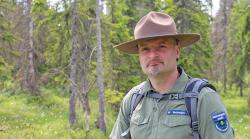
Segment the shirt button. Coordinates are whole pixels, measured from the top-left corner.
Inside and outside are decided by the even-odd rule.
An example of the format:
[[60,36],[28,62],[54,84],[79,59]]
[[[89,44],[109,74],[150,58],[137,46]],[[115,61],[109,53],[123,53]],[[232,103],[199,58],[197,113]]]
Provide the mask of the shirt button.
[[156,112],[157,110],[157,108],[155,107],[153,107],[153,111]]

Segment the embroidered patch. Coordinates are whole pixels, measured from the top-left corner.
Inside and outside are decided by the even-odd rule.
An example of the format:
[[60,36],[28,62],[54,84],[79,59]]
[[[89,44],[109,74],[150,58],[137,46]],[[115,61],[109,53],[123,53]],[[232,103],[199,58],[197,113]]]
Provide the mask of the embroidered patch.
[[172,110],[168,110],[167,113],[169,115],[188,115],[188,114],[187,110],[182,110],[170,109]]
[[212,119],[215,125],[215,127],[218,131],[223,133],[227,131],[229,125],[227,116],[225,112],[220,112],[218,113],[212,113]]

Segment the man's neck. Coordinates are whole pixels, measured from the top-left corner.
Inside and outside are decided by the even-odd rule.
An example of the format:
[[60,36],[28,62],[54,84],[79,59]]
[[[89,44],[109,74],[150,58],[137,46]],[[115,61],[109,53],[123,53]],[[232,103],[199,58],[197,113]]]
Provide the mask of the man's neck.
[[158,92],[162,94],[167,93],[169,93],[170,90],[174,85],[179,76],[179,73],[176,67],[176,70],[175,70],[170,73],[169,73],[162,75],[162,74],[157,76],[151,77],[149,77],[149,79],[153,88]]

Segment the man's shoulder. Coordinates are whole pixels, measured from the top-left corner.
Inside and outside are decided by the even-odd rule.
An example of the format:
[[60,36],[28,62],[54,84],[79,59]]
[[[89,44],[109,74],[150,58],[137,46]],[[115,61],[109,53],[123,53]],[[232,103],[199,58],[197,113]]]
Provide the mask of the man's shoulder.
[[[199,101],[198,103],[201,105],[202,104],[209,105],[205,107],[214,107],[212,108],[221,107],[222,105],[222,100],[218,92],[214,90],[213,89],[208,87],[204,87],[200,92],[198,97]],[[215,104],[217,105],[214,105]]]
[[126,94],[130,96],[134,94],[135,93],[144,93],[142,92],[146,82],[145,80],[144,82],[142,82],[139,84],[133,87],[133,88]]
[[144,82],[142,82],[139,84],[135,86],[129,91],[127,91],[129,92],[125,95],[124,100],[130,100],[133,94],[138,93],[143,93],[143,89],[146,82],[145,80]]
[[210,96],[217,96],[218,95],[217,91],[209,87],[205,87],[203,88],[202,88],[199,94],[199,98],[202,98],[209,95]]
[[191,87],[191,90],[196,90],[197,92],[198,94],[199,92],[199,99],[205,97],[207,95],[217,95],[217,93],[216,89],[213,84],[210,83],[207,79],[199,78],[195,78],[191,77],[191,79],[190,77],[187,83],[186,88],[187,90],[187,87],[189,91]]
[[121,102],[121,107],[124,111],[124,113],[126,113],[128,115],[130,111],[131,101],[133,94],[138,93],[139,93],[142,88],[143,90],[143,85],[146,83],[144,82],[141,83],[135,86],[129,91],[128,92],[123,99],[122,104]]

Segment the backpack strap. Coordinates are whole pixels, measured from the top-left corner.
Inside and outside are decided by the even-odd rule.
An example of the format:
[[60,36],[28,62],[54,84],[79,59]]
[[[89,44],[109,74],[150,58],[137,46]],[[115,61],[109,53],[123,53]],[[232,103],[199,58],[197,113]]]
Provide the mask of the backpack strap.
[[138,89],[137,92],[136,92],[133,94],[132,95],[130,109],[129,117],[131,118],[133,113],[133,112],[144,96],[144,95],[145,94],[141,93],[141,89]]
[[[137,106],[144,96],[143,92],[141,91],[142,89],[142,83],[139,88],[135,90],[135,91],[132,95],[130,107],[129,120],[130,122],[134,109],[135,111],[136,106]],[[123,137],[125,137],[130,132],[130,128],[126,129],[121,135]]]
[[188,83],[186,87],[185,92],[186,95],[184,95],[185,99],[186,106],[189,114],[191,118],[191,122],[190,126],[191,126],[193,132],[192,133],[193,139],[200,139],[200,137],[198,129],[198,123],[197,112],[198,96],[202,88],[207,87],[208,87],[216,91],[215,87],[208,83],[208,81],[204,79],[195,78],[191,78]]

